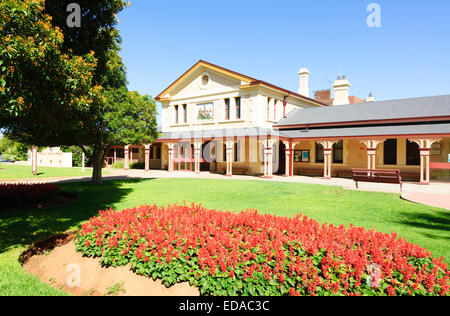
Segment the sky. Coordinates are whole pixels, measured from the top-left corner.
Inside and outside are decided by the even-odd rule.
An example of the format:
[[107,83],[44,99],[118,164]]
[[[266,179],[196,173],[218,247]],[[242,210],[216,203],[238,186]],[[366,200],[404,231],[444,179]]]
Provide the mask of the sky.
[[[329,0],[293,0],[289,1],[245,0],[238,1],[200,0],[183,1],[131,0],[131,6],[119,14],[119,27],[123,41],[121,54],[128,71],[129,89],[155,97],[181,75],[201,59],[271,83],[293,91],[298,91],[299,83],[298,70],[306,66],[310,71],[310,91],[329,89],[338,75],[345,75],[351,84],[350,94],[365,98],[372,92],[377,100],[384,100],[435,95],[450,94],[450,0],[393,0],[379,1],[347,0],[343,1]],[[379,4],[380,11],[380,27],[369,27],[366,20],[374,11],[367,12],[367,6],[371,3]]]

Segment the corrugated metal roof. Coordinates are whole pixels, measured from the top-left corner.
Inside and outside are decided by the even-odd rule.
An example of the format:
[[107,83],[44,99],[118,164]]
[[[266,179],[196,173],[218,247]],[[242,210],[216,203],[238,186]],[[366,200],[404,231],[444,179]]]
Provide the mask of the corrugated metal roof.
[[346,105],[341,105],[317,108],[297,109],[292,112],[285,118],[279,121],[275,126],[298,125],[330,123],[338,123],[360,121],[368,121],[398,119],[427,117],[450,116],[450,95],[438,96],[415,98],[365,103]]
[[360,136],[358,137],[373,136],[396,136],[427,135],[446,134],[450,135],[450,123],[441,123],[437,124],[419,124],[401,125],[379,126],[350,127],[336,128],[317,128],[306,130],[288,130],[280,131],[280,136],[292,138],[328,138],[351,137]]
[[176,132],[168,132],[162,133],[158,140],[162,140],[195,139],[203,139],[220,138],[243,137],[248,136],[252,137],[257,136],[272,136],[277,137],[280,133],[277,131],[272,129],[255,127],[253,128],[231,128],[225,129],[203,130],[180,131]]

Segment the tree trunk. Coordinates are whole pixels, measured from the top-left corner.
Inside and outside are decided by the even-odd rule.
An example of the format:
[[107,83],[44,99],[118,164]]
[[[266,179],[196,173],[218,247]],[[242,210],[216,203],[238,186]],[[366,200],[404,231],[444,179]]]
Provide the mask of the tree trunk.
[[104,165],[104,150],[102,149],[94,149],[92,160],[93,167],[92,182],[94,184],[101,184],[102,182],[102,169]]

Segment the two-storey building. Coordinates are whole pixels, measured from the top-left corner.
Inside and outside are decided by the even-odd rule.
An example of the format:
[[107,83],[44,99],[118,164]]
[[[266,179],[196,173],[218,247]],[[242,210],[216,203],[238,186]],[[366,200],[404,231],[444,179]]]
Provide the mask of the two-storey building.
[[364,101],[349,94],[350,85],[346,77],[338,77],[333,86],[333,99],[330,91],[318,91],[313,99],[309,97],[309,71],[304,68],[299,71],[299,89],[297,93],[204,61],[199,61],[155,98],[162,104],[162,123],[160,136],[153,144],[112,149],[107,163],[117,162],[118,157],[124,157],[125,168],[129,168],[131,162],[143,162],[147,170],[151,168],[165,169],[169,171],[215,172],[228,174],[241,173],[271,177],[275,173],[291,176],[295,174],[320,175],[327,179],[333,176],[348,176],[352,168],[399,168],[405,177],[420,178],[422,183],[429,183],[431,176],[430,168],[436,170],[437,178],[450,179],[450,96],[444,96],[377,102],[371,95]]

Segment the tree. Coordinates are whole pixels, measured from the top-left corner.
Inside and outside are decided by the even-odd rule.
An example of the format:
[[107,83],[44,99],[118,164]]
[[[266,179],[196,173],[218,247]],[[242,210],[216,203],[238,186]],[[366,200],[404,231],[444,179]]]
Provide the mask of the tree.
[[12,140],[5,136],[3,136],[0,140],[0,154],[1,158],[6,160],[13,161],[23,161],[27,160],[28,156],[28,146],[19,142]]
[[[83,27],[72,29],[67,27],[61,15],[61,1],[47,1],[45,13],[42,1],[23,1],[9,0],[0,2],[0,36],[6,40],[0,44],[1,87],[0,92],[0,125],[9,137],[30,144],[41,146],[79,146],[93,164],[92,183],[101,183],[101,174],[108,145],[122,144],[125,139],[135,144],[150,143],[156,135],[156,127],[154,101],[147,96],[141,97],[126,90],[126,74],[124,65],[118,53],[120,48],[120,38],[115,27],[116,21],[115,16],[124,6],[124,2],[119,0],[79,1],[82,6]],[[140,120],[130,124],[122,124],[129,127],[129,131],[121,131],[119,121],[129,122],[131,112],[122,111],[119,106],[126,106],[132,104],[142,111],[133,113],[133,118]],[[124,135],[128,137],[117,137],[118,133]]]

